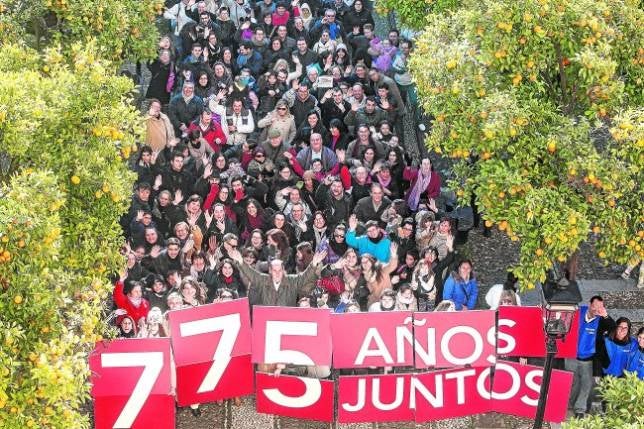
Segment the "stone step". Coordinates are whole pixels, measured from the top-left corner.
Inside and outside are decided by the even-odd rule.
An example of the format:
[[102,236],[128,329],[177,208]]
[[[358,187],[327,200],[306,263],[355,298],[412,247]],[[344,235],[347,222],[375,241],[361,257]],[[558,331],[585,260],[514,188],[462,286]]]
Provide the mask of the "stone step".
[[638,290],[635,279],[630,279],[626,280],[619,278],[620,279],[602,280],[581,279],[578,281],[581,293],[584,300],[588,300],[592,296],[597,294],[600,292],[619,292],[629,290]]

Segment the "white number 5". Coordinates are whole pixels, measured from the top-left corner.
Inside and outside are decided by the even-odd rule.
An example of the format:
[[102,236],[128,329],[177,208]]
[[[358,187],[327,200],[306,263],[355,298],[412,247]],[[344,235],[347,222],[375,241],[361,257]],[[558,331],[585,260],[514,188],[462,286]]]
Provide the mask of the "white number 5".
[[102,367],[139,367],[143,365],[144,369],[131,395],[113,426],[113,428],[130,428],[133,424],[150,394],[155,383],[163,367],[163,352],[141,352],[139,353],[105,353],[101,355],[101,363]]

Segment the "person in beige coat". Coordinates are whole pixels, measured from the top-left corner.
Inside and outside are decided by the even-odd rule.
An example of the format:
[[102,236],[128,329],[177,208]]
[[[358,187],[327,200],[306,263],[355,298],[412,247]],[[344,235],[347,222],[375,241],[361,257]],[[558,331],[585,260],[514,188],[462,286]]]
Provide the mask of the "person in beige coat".
[[149,108],[145,121],[146,129],[145,144],[151,147],[154,152],[157,153],[163,150],[167,146],[173,146],[178,140],[175,136],[173,127],[167,115],[161,111],[161,105],[160,100],[152,99]]
[[290,145],[296,134],[296,126],[293,116],[289,111],[287,103],[283,100],[278,100],[274,110],[258,121],[258,127],[263,129],[262,135],[268,139],[275,131],[279,132],[283,142]]

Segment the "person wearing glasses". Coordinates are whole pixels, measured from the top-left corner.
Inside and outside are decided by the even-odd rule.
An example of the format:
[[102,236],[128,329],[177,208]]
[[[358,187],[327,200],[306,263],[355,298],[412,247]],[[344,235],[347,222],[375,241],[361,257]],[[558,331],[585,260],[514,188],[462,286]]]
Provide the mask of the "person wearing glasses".
[[604,339],[605,351],[601,356],[603,372],[604,376],[623,377],[630,356],[637,347],[637,342],[630,334],[632,325],[630,320],[625,317],[621,317],[616,320],[616,325],[613,329]]
[[281,142],[285,142],[286,144],[290,144],[295,136],[297,131],[295,121],[288,108],[287,104],[283,99],[276,102],[274,110],[258,121],[258,128],[265,129],[269,142],[274,138],[276,138],[275,131],[279,132],[279,137],[281,137]]
[[311,28],[309,32],[310,38],[312,40],[319,40],[323,31],[327,31],[329,34],[329,39],[338,42],[346,39],[346,34],[341,24],[336,18],[336,11],[330,8],[325,10],[324,14]]

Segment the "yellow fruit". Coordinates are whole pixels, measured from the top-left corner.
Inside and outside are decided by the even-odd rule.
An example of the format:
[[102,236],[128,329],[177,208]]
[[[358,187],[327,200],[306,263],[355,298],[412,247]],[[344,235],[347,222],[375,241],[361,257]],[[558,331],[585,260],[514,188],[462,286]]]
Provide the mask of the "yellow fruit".
[[499,230],[503,231],[507,229],[508,224],[507,221],[504,220],[499,223]]
[[495,131],[490,129],[485,129],[484,132],[484,136],[488,139],[493,139],[495,136]]
[[102,191],[98,190],[95,193],[95,197],[98,199],[100,199],[103,195]]
[[549,237],[545,237],[544,242],[549,245],[550,244],[552,244],[552,239]]
[[20,305],[23,301],[23,297],[20,295],[16,295],[14,298],[14,302],[16,305]]
[[549,141],[547,145],[547,149],[552,155],[556,150],[556,143],[553,141]]
[[498,197],[501,199],[504,199],[506,195],[505,192],[502,191],[498,193]]
[[110,190],[110,188],[108,184],[103,184],[102,188],[101,188],[104,193],[108,193]]
[[516,86],[520,84],[523,78],[521,74],[516,74],[512,80],[514,86]]
[[18,247],[21,248],[25,247],[25,241],[21,239],[21,240],[18,241]]
[[439,122],[444,122],[445,118],[445,115],[443,114],[439,114],[438,116],[437,114],[436,120]]
[[605,258],[606,256],[605,252],[601,251],[599,253],[598,251],[598,256],[601,258]]
[[537,256],[541,257],[544,253],[543,249],[539,248],[535,250],[535,252]]
[[80,184],[81,180],[78,176],[75,175],[71,177],[71,182],[72,184],[76,185]]
[[592,232],[596,234],[600,233],[601,232],[601,228],[599,226],[595,226],[592,228]]
[[455,60],[448,60],[446,64],[447,69],[450,70],[454,69],[457,65],[457,61]]
[[492,156],[490,152],[487,151],[485,152],[481,155],[481,157],[483,160],[487,160],[491,158],[491,156]]
[[485,227],[490,228],[493,226],[493,222],[489,220],[486,220],[485,223]]

